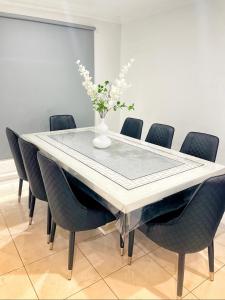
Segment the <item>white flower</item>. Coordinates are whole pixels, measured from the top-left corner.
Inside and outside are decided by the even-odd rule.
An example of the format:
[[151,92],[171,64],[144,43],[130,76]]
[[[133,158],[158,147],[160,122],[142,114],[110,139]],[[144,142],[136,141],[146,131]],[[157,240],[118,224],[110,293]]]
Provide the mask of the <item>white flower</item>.
[[110,109],[114,107],[116,103],[114,103],[116,102],[111,100],[109,101],[108,102],[108,108]]
[[88,95],[91,99],[93,104],[93,109],[97,110],[99,102],[100,102],[104,101],[104,105],[105,107],[104,111],[105,113],[110,110],[114,108],[114,106],[116,106],[118,101],[121,101],[122,96],[126,89],[130,87],[131,85],[126,82],[125,77],[125,76],[134,61],[133,58],[127,65],[123,66],[119,74],[119,77],[116,79],[114,84],[109,83],[107,84],[103,84],[104,88],[99,90],[99,86],[98,86],[92,82],[92,76],[91,78],[89,71],[80,63],[80,59],[75,62],[77,63],[79,72],[83,80],[82,84],[86,90]]

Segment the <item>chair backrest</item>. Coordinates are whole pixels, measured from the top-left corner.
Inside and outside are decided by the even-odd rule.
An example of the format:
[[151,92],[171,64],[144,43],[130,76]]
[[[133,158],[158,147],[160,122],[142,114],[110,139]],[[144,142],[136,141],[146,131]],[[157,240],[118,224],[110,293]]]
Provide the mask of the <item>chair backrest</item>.
[[159,235],[163,230],[165,239],[161,239],[160,245],[170,250],[180,253],[192,253],[200,251],[209,246],[214,237],[225,210],[225,175],[220,175],[209,179],[202,183],[196,191],[188,204],[180,215],[180,216],[166,224],[156,225],[156,236]]
[[30,187],[32,194],[38,199],[47,201],[47,198],[43,181],[42,176],[40,170],[39,164],[37,160],[37,154],[39,150],[36,146],[29,142],[28,142],[21,138],[19,138],[19,145],[23,160]]
[[75,228],[82,224],[86,213],[85,209],[77,199],[71,189],[63,171],[58,165],[58,164],[41,153],[39,151],[37,156],[41,171],[42,176],[44,183],[51,212],[54,222],[62,227],[67,230],[72,231],[76,231]]
[[138,139],[142,138],[141,137],[143,124],[143,120],[134,118],[126,118],[123,125],[120,133],[127,136]]
[[6,133],[10,148],[13,158],[15,163],[19,178],[25,180],[27,180],[27,176],[24,165],[20,150],[18,142],[19,136],[18,134],[9,128],[7,127],[6,129]]
[[210,161],[215,162],[216,159],[219,142],[219,138],[213,135],[197,132],[191,132],[189,133],[188,133],[181,147],[180,152],[184,153],[200,158]]
[[76,128],[76,124],[74,119],[72,115],[52,115],[54,116],[50,116],[50,131],[63,130]]
[[156,123],[154,123],[150,128],[146,138],[145,141],[150,143],[158,145],[163,147],[170,148],[171,148],[174,134],[174,127],[167,125]]

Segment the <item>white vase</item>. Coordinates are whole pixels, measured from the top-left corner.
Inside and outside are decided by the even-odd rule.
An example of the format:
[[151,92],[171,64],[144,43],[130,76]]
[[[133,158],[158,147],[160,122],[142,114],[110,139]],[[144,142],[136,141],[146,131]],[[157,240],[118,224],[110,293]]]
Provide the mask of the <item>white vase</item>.
[[105,149],[103,148],[108,148],[111,144],[111,140],[107,135],[108,131],[108,127],[105,122],[105,118],[101,118],[100,124],[97,126],[97,130],[99,134],[97,137],[93,139],[93,144],[96,148]]

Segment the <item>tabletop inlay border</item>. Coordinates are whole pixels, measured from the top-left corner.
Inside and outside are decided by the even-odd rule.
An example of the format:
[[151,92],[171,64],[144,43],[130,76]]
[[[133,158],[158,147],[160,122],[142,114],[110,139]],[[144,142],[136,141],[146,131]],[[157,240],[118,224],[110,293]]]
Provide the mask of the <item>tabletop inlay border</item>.
[[[67,155],[77,160],[85,165],[119,185],[123,188],[127,190],[131,190],[148,184],[154,182],[180,174],[200,167],[205,165],[202,163],[196,162],[188,158],[184,158],[170,154],[165,151],[158,149],[151,148],[151,150],[146,146],[132,141],[126,140],[126,143],[157,153],[164,153],[164,156],[168,157],[171,159],[179,161],[183,161],[183,164],[178,166],[154,173],[150,175],[146,175],[137,179],[129,179],[124,176],[105,166],[92,159],[69,146],[60,142],[58,142],[52,139],[46,134],[35,134],[35,136],[45,142],[61,151]],[[112,135],[112,138],[123,141],[123,139]],[[60,133],[52,133],[49,135],[61,134]],[[68,147],[66,152],[65,147]]]

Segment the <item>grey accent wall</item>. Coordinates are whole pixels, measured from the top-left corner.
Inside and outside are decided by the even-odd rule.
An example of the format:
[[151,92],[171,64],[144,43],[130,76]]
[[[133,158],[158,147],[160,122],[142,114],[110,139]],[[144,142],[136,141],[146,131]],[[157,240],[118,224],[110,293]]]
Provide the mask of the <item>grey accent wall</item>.
[[10,158],[11,156],[5,134],[5,127],[9,126],[20,134],[23,133],[45,131],[49,130],[49,116],[56,114],[70,114],[74,115],[76,122],[79,127],[94,125],[94,114],[90,100],[81,84],[81,79],[77,69],[76,60],[80,59],[83,64],[94,74],[94,31],[92,30],[65,26],[61,24],[54,24],[10,18],[0,17],[0,159]]

